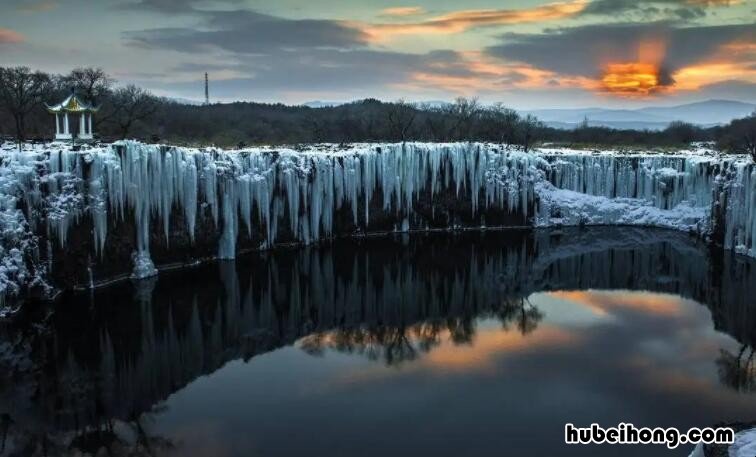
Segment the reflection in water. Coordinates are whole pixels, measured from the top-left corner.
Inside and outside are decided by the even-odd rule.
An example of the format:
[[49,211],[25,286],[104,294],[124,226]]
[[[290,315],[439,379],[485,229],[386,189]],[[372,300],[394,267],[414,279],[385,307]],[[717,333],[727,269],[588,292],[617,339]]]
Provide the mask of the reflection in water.
[[[303,350],[312,355],[321,355],[328,349],[349,353],[355,353],[366,356],[369,360],[383,360],[388,366],[416,359],[419,353],[426,353],[440,344],[443,336],[457,344],[470,344],[475,334],[474,316],[466,316],[460,317],[450,316],[446,318],[431,319],[410,325],[395,325],[353,326],[336,328],[325,332],[316,332],[301,339],[299,343]],[[533,331],[543,317],[542,313],[525,298],[504,298],[497,307],[486,313],[495,316],[500,321],[504,330],[509,330],[512,325],[524,336]]]
[[719,370],[720,379],[723,384],[737,390],[749,392],[756,390],[756,368],[754,365],[754,347],[742,344],[739,351],[736,355],[724,349],[721,350],[721,356],[716,360]]
[[[158,455],[182,450],[165,418],[171,416],[168,398],[204,374],[231,372],[228,362],[268,353],[278,361],[294,355],[274,350],[296,343],[296,350],[325,366],[333,353],[381,363],[362,368],[361,376],[388,366],[419,372],[434,366],[465,371],[485,357],[522,352],[542,354],[550,365],[526,364],[524,370],[559,372],[560,363],[581,364],[574,354],[593,354],[589,364],[600,378],[603,358],[623,333],[620,327],[594,336],[601,346],[590,343],[586,331],[573,328],[580,305],[595,319],[606,319],[620,313],[632,313],[634,324],[651,334],[654,326],[691,318],[681,309],[681,297],[707,305],[716,329],[733,337],[739,347],[717,347],[716,369],[722,384],[738,391],[753,391],[756,380],[753,350],[756,339],[756,307],[748,302],[756,293],[756,267],[751,260],[732,257],[714,257],[681,234],[643,230],[598,228],[557,232],[508,232],[421,235],[339,242],[332,246],[261,254],[235,263],[223,263],[67,298],[45,319],[31,318],[25,323],[6,324],[0,331],[0,427],[2,452],[12,455],[54,454],[73,449],[94,453],[104,446],[111,455]],[[696,380],[652,378],[647,359],[628,357],[623,358],[623,369],[643,371],[653,383],[684,389]],[[659,355],[670,349],[657,340],[659,333],[676,331],[667,327],[643,341]],[[696,335],[690,344],[707,353],[711,335]],[[644,290],[671,295],[595,291]],[[552,350],[563,350],[555,360],[548,357]],[[562,316],[558,303],[571,303]],[[239,448],[227,455],[249,454]],[[562,435],[553,435],[554,446]]]

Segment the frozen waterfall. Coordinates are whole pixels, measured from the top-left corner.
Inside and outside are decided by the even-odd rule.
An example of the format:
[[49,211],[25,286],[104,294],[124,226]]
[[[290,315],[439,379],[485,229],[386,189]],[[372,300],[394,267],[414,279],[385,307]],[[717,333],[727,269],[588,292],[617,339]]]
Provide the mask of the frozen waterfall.
[[[697,233],[739,253],[756,257],[756,168],[748,159],[707,154],[628,155],[545,149],[528,154],[493,144],[471,143],[435,144],[426,143],[331,145],[311,145],[302,149],[265,147],[228,151],[121,142],[72,152],[66,145],[28,146],[22,151],[3,149],[0,170],[0,220],[3,236],[0,251],[0,296],[18,294],[25,286],[48,284],[47,278],[64,275],[67,282],[90,285],[122,274],[126,262],[132,277],[141,278],[157,274],[155,265],[184,264],[207,258],[233,259],[243,250],[268,248],[283,242],[307,244],[338,236],[383,232],[471,227],[615,224],[665,227]],[[81,279],[80,270],[95,271],[86,281]],[[70,259],[60,259],[69,249],[79,249]]]

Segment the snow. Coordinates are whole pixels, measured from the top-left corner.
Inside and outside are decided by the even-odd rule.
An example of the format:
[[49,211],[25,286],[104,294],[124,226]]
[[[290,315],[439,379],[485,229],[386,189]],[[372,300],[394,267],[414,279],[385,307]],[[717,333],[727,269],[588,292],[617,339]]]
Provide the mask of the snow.
[[6,298],[18,295],[24,285],[41,283],[41,272],[35,269],[37,247],[33,233],[24,213],[19,207],[34,208],[39,204],[39,180],[34,169],[42,158],[38,153],[27,151],[18,151],[15,146],[11,149],[4,145],[0,151],[0,215],[0,316],[6,313]]
[[689,457],[705,457],[704,451],[703,449],[703,445],[699,443],[694,448]]
[[[544,149],[528,154],[497,145],[481,143],[435,143],[312,145],[300,149],[263,147],[229,151],[151,145],[128,141],[74,151],[64,144],[9,146],[0,148],[0,237],[0,296],[16,295],[32,281],[42,282],[52,262],[35,263],[40,239],[65,247],[71,230],[86,216],[92,220],[93,258],[103,255],[110,225],[133,218],[135,231],[132,278],[145,278],[156,274],[149,243],[160,234],[170,248],[172,231],[183,231],[194,243],[199,215],[207,213],[219,234],[216,258],[235,259],[238,237],[263,233],[261,249],[275,245],[284,227],[300,243],[307,244],[334,236],[334,214],[344,209],[361,232],[371,231],[371,202],[379,202],[381,210],[393,217],[396,232],[427,229],[427,221],[419,220],[414,210],[420,194],[434,196],[451,189],[458,200],[467,201],[484,226],[487,210],[494,209],[526,216],[534,226],[619,224],[668,228],[710,236],[715,209],[724,213],[724,248],[756,258],[756,168],[744,158],[715,156],[706,149],[675,154],[622,154],[611,151],[596,152]],[[180,213],[183,227],[171,227],[172,214]],[[450,229],[459,225],[458,221],[450,221]]]
[[135,251],[132,256],[134,267],[131,277],[134,279],[143,279],[156,275],[157,271],[147,251]]
[[671,209],[663,210],[655,206],[651,200],[628,198],[611,198],[588,195],[573,191],[553,188],[546,183],[539,183],[536,189],[540,199],[540,209],[535,225],[543,227],[562,225],[637,225],[667,228],[703,234],[708,226],[709,211],[707,207],[696,206],[684,200]]
[[735,436],[735,440],[729,449],[729,457],[753,457],[756,453],[756,428],[753,429],[745,430],[737,433]]

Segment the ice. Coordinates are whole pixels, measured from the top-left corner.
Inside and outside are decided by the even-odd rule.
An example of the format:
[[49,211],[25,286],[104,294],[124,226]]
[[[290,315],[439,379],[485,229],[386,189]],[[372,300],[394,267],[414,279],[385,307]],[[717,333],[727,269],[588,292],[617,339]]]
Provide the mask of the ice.
[[[523,216],[529,225],[538,226],[619,224],[671,228],[710,237],[716,224],[723,225],[721,242],[726,249],[756,257],[756,167],[745,157],[719,157],[705,151],[658,155],[542,149],[528,154],[490,143],[427,143],[311,145],[298,149],[265,147],[229,151],[152,145],[126,141],[74,151],[62,144],[2,148],[0,172],[0,219],[3,241],[0,253],[0,296],[15,295],[33,280],[42,280],[53,264],[49,247],[44,262],[38,261],[40,240],[65,249],[72,229],[87,220],[92,225],[92,259],[102,258],[111,229],[127,222],[134,226],[133,277],[142,278],[156,274],[150,243],[172,250],[174,236],[184,235],[195,244],[199,222],[203,220],[202,230],[217,233],[216,258],[235,259],[240,238],[259,240],[259,248],[273,247],[284,234],[305,245],[335,236],[335,215],[349,217],[357,232],[374,231],[375,210],[390,218],[395,231],[425,230],[429,224],[416,211],[419,200],[430,198],[432,215],[449,209],[434,200],[440,195],[470,209],[476,224],[483,226],[491,209]],[[449,219],[449,228],[461,227],[461,220]]]
[[722,190],[719,196],[720,202],[725,205],[726,216],[724,245],[726,249],[732,249],[739,253],[756,257],[756,166],[740,162],[731,164],[725,172],[722,181]]
[[705,457],[704,451],[703,449],[703,445],[699,443],[694,448],[689,457]]
[[547,183],[539,183],[537,190],[540,197],[539,214],[534,225],[545,227],[557,225],[635,225],[667,228],[704,234],[708,226],[709,211],[707,207],[695,206],[689,202],[683,201],[671,209],[663,210],[653,205],[651,200],[645,200],[634,198],[611,198],[589,195],[562,189],[554,189]]
[[756,453],[756,428],[742,431],[736,434],[734,443],[730,446],[728,451],[729,457],[753,457]]
[[131,277],[135,279],[142,279],[157,275],[157,271],[147,251],[138,251],[133,252],[132,256],[134,267]]

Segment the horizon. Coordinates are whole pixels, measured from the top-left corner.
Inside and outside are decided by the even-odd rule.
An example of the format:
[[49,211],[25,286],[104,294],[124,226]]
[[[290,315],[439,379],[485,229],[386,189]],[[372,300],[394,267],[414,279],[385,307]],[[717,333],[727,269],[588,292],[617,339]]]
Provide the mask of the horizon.
[[520,110],[577,108],[630,109],[679,105],[710,100],[756,102],[756,49],[752,17],[756,12],[752,2],[735,0],[571,0],[560,2],[520,0],[505,3],[488,0],[472,0],[462,9],[450,1],[378,2],[330,0],[313,4],[299,0],[284,0],[273,5],[257,0],[108,0],[94,4],[81,0],[8,0],[0,23],[0,51],[7,65],[23,65],[49,72],[65,73],[78,66],[102,67],[122,84],[136,84],[162,96],[199,102],[204,98],[204,72],[209,72],[212,102],[242,101],[299,105],[319,100],[341,103],[370,98],[386,101],[404,99],[410,102],[476,97],[484,104],[499,102]]
[[[738,100],[709,98],[682,103],[660,104],[641,105],[632,107],[618,107],[614,108],[595,105],[548,108],[523,108],[505,105],[509,108],[513,108],[519,111],[536,111],[589,110],[594,109],[598,110],[635,111],[651,108],[674,108],[707,103],[728,103],[744,105],[756,105],[756,103]],[[294,107],[301,106],[307,106],[314,109],[333,107],[374,99],[382,103],[390,103],[397,102],[397,99],[382,99],[374,97],[367,97],[342,101],[322,100],[308,100],[300,103],[270,102],[255,100],[239,100],[217,101],[210,100],[210,104],[256,103],[267,104],[281,104]],[[453,104],[455,100],[412,100],[400,99],[413,105],[432,104]],[[204,104],[204,99],[197,99],[167,96],[168,100],[183,104]],[[481,102],[485,107],[498,103],[497,101]],[[323,106],[309,106],[316,104]]]

